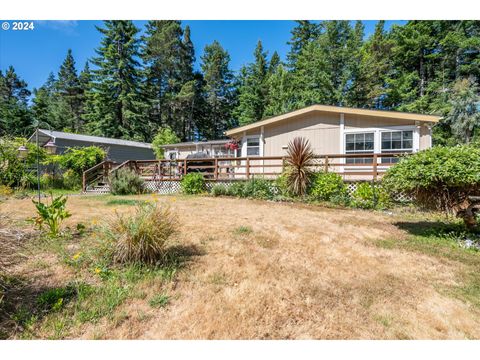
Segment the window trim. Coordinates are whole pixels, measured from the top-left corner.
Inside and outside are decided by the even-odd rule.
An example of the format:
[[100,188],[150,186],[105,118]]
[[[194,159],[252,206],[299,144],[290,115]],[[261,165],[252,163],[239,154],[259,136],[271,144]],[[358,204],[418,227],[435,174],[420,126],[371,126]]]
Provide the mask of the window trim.
[[[253,135],[249,135],[243,136],[242,141],[242,145],[241,149],[242,157],[259,157],[263,156],[263,144],[262,135],[260,134],[257,134]],[[247,155],[247,143],[248,139],[258,139],[259,144],[258,146],[259,150],[259,154],[257,155]]]
[[[346,135],[354,133],[369,133],[374,132],[374,153],[381,154],[381,133],[384,131],[413,131],[412,146],[412,153],[418,152],[420,148],[420,125],[394,125],[392,126],[371,127],[367,128],[347,128],[341,129],[342,145],[342,150],[343,154],[347,154],[346,151]],[[363,166],[348,167],[346,164],[342,169],[342,171],[346,169],[351,170],[357,170],[362,171]],[[365,164],[365,167],[371,167],[371,164]],[[379,168],[382,168],[381,164],[379,164]]]

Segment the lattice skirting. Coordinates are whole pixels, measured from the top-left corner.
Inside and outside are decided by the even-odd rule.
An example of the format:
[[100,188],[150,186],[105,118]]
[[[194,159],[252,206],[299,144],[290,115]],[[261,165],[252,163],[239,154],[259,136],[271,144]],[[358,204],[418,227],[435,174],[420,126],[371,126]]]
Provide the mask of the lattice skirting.
[[[145,187],[147,191],[162,194],[172,194],[180,192],[181,188],[180,185],[180,181],[151,181],[146,183]],[[208,192],[213,186],[221,184],[225,186],[229,186],[240,180],[224,180],[222,181],[207,181],[206,185]],[[406,194],[402,193],[396,193],[391,195],[393,200],[395,201],[404,203],[412,201],[412,198]],[[349,181],[345,182],[347,187],[347,191],[349,195],[353,194],[357,188],[358,184],[366,181]]]

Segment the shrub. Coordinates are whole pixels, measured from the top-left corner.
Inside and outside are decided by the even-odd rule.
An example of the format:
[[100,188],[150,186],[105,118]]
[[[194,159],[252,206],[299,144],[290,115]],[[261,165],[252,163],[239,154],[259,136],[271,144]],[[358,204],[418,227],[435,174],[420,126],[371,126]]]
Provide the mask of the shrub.
[[275,179],[275,186],[279,194],[280,195],[286,197],[291,197],[292,195],[289,190],[287,182],[288,173],[288,168],[282,172],[282,174]]
[[351,197],[351,205],[354,207],[365,209],[384,208],[388,207],[390,203],[390,199],[389,195],[385,189],[380,185],[367,182],[363,182],[358,184],[356,189],[353,193]]
[[166,252],[167,247],[171,238],[176,232],[178,227],[176,217],[168,207],[164,207],[156,203],[145,203],[137,206],[134,214],[124,215],[117,213],[115,218],[107,226],[103,228],[103,235],[111,246],[105,247],[113,250],[113,260],[122,263],[139,263],[154,264],[162,260]]
[[262,199],[272,199],[275,195],[274,182],[261,178],[252,179],[243,183],[243,189],[241,197],[246,197]]
[[131,170],[126,168],[122,168],[112,173],[114,174],[110,176],[109,183],[110,181],[110,190],[113,195],[126,195],[139,194],[143,193],[144,189],[144,182],[137,173]]
[[89,146],[87,147],[69,148],[62,154],[56,155],[51,158],[50,162],[57,164],[64,170],[71,170],[79,176],[81,176],[84,171],[96,165],[101,162],[105,159],[106,154],[105,150],[99,147],[95,146]]
[[215,184],[211,189],[211,194],[216,197],[219,196],[225,196],[229,194],[227,186],[226,186],[222,184]]
[[[27,169],[34,167],[37,160],[37,153],[41,162],[43,162],[46,157],[46,151],[42,148],[38,149],[35,144],[27,142],[27,140],[22,138],[13,138],[6,136],[4,137],[0,137],[0,184],[15,187],[21,185],[21,180],[27,172]],[[18,148],[23,145],[28,149],[26,157],[22,159],[19,155]]]
[[436,147],[416,153],[402,159],[397,165],[390,168],[384,178],[384,184],[390,191],[403,192],[413,196],[417,204],[425,208],[443,211],[449,214],[453,214],[463,219],[467,227],[472,228],[477,224],[476,214],[478,212],[469,196],[480,194],[480,148],[470,145],[452,147]]
[[228,187],[228,191],[227,195],[232,196],[240,197],[244,197],[244,193],[245,183],[244,181],[236,181]]
[[205,181],[203,175],[200,173],[189,173],[182,178],[181,183],[181,188],[183,193],[188,194],[199,194],[205,191],[206,187],[205,185]]
[[314,163],[314,155],[310,145],[307,139],[299,137],[297,137],[290,142],[288,146],[286,161],[286,165],[289,169],[285,172],[287,188],[288,188],[289,192],[297,196],[304,196],[306,193],[311,181],[312,173],[310,168]]
[[66,204],[67,198],[62,195],[55,198],[51,194],[51,203],[50,205],[32,200],[36,207],[38,216],[35,218],[35,222],[41,230],[45,223],[49,229],[49,236],[57,236],[60,230],[60,226],[64,219],[70,217],[71,215],[66,209]]
[[333,198],[339,198],[346,195],[347,191],[346,187],[341,176],[338,174],[330,172],[318,172],[313,176],[312,183],[310,189],[310,194],[314,199],[318,200],[329,201]]
[[81,177],[72,169],[68,169],[63,173],[62,178],[63,187],[67,189],[77,189],[81,187]]
[[157,159],[164,159],[164,150],[161,145],[172,144],[177,143],[181,141],[175,133],[170,127],[165,127],[159,129],[152,142],[152,147]]

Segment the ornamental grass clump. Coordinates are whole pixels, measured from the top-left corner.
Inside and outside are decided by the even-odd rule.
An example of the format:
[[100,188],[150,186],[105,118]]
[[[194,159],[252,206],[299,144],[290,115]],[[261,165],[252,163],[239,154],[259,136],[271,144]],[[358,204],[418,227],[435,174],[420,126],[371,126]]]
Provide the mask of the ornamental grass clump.
[[309,142],[307,139],[300,137],[295,137],[288,145],[287,156],[285,160],[286,162],[285,180],[289,192],[296,196],[305,196],[312,179],[313,172],[311,168],[314,164],[314,155]]
[[110,245],[113,252],[112,257],[114,262],[123,263],[130,263],[153,264],[161,263],[165,256],[167,248],[171,245],[171,241],[178,228],[177,217],[168,206],[162,205],[156,202],[148,202],[137,206],[134,214],[121,214],[116,211],[114,219],[103,229],[103,234]]

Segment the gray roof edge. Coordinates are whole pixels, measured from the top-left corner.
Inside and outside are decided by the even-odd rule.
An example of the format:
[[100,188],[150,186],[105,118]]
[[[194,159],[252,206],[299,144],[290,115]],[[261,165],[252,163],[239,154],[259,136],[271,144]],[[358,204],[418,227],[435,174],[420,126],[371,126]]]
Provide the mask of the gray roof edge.
[[203,141],[193,142],[185,142],[169,144],[159,145],[163,148],[168,147],[178,147],[185,146],[204,145],[208,145],[210,144],[215,145],[219,145],[228,143],[231,139],[220,139],[216,140]]
[[[133,147],[153,149],[152,148],[151,144],[129,140],[109,138],[89,135],[69,133],[56,131],[52,131],[43,129],[38,129],[42,134],[55,138],[87,142],[102,144],[120,145]],[[35,135],[33,135],[29,139],[29,140]]]

